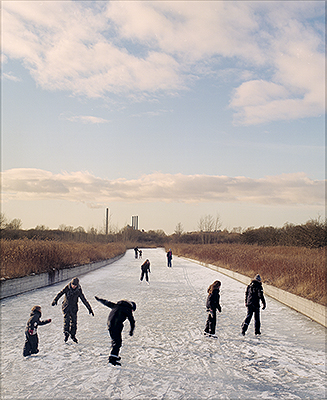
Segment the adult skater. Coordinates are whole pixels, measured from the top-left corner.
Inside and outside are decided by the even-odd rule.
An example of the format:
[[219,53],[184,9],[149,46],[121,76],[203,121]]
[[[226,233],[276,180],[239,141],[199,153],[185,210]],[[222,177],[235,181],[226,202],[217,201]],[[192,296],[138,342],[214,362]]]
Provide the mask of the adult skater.
[[38,347],[39,339],[38,341],[37,329],[39,325],[44,325],[50,323],[51,319],[44,320],[44,321],[40,320],[41,316],[41,306],[34,306],[31,310],[30,316],[25,330],[25,342],[23,352],[24,357],[28,356],[32,354],[36,354],[39,352]]
[[215,336],[216,322],[216,310],[218,309],[219,312],[221,312],[220,299],[220,292],[221,282],[217,280],[209,286],[207,290],[208,294],[206,304],[207,312],[208,314],[204,334],[213,337],[217,337]]
[[76,343],[79,343],[76,337],[77,325],[78,299],[80,298],[83,303],[86,307],[91,315],[94,316],[93,310],[83,294],[82,289],[79,283],[79,279],[76,277],[71,280],[71,282],[67,285],[57,294],[52,303],[52,306],[55,306],[61,296],[65,295],[64,299],[62,303],[62,309],[64,316],[64,340],[66,343],[70,335],[72,340]]
[[140,284],[143,280],[145,274],[145,277],[146,281],[149,285],[149,278],[148,273],[151,273],[150,268],[150,262],[147,258],[146,261],[141,265],[141,269]]
[[169,251],[167,253],[167,265],[168,267],[172,267],[172,252],[170,248]]
[[135,256],[136,260],[138,258],[138,254],[139,250],[137,246],[134,248]]
[[266,307],[266,302],[263,294],[263,290],[261,281],[261,277],[258,273],[255,277],[247,287],[245,294],[245,305],[247,308],[247,315],[242,325],[242,335],[244,336],[247,330],[253,314],[254,314],[255,326],[255,335],[261,335],[260,326],[260,299],[263,305],[262,309],[264,310]]
[[135,325],[135,321],[132,312],[136,310],[136,303],[125,300],[121,300],[116,303],[103,299],[99,298],[95,295],[95,299],[103,304],[108,307],[112,309],[109,314],[107,323],[109,334],[112,340],[111,351],[109,357],[109,363],[113,365],[121,365],[120,360],[119,353],[122,343],[122,331],[124,326],[123,324],[126,319],[128,319],[130,323],[130,330],[129,335],[133,336]]

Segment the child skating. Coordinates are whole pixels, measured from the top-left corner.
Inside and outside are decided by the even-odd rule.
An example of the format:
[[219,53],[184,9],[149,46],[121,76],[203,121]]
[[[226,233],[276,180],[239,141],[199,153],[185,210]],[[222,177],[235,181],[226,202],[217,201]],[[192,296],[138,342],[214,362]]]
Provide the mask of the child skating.
[[38,345],[39,339],[38,338],[37,329],[39,325],[45,325],[51,322],[51,319],[43,320],[45,321],[40,320],[41,316],[41,306],[34,306],[31,310],[30,317],[27,323],[25,331],[25,342],[23,350],[23,355],[24,357],[28,356],[32,354],[36,354],[40,351],[38,349]]
[[146,261],[141,265],[141,269],[140,284],[143,280],[144,276],[146,281],[148,285],[149,283],[149,277],[148,273],[151,273],[150,268],[150,262],[147,258]]
[[133,336],[135,325],[135,321],[132,312],[136,310],[136,303],[125,300],[121,300],[116,303],[103,299],[99,298],[95,295],[95,299],[103,304],[108,307],[112,309],[109,314],[107,324],[109,333],[112,340],[111,348],[111,352],[108,360],[110,364],[121,366],[119,352],[122,345],[122,331],[124,326],[123,324],[126,319],[128,319],[130,323],[130,330],[129,335]]
[[216,281],[210,285],[207,291],[208,293],[206,304],[207,312],[208,314],[204,334],[211,337],[218,337],[215,335],[216,323],[216,310],[218,309],[219,312],[221,312],[221,307],[219,302],[220,300],[220,293],[221,281]]

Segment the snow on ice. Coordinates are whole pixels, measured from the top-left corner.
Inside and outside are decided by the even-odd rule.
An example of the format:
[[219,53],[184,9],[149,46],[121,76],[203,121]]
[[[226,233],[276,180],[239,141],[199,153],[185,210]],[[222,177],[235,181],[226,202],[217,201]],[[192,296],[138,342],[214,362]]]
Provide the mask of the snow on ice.
[[[79,302],[77,343],[63,341],[63,318],[61,310],[61,300],[55,308],[51,306],[52,299],[69,281],[1,300],[1,399],[227,399],[324,399],[326,394],[325,377],[325,328],[296,312],[266,296],[267,308],[261,312],[262,322],[262,337],[256,337],[252,320],[245,338],[241,334],[241,324],[246,314],[244,303],[245,285],[209,269],[177,257],[173,257],[173,268],[167,268],[164,249],[143,249],[143,260],[134,258],[133,250],[128,251],[124,257],[112,264],[80,277],[80,281],[84,294],[94,310],[95,316],[91,317],[83,304]],[[110,309],[94,300],[95,295],[115,302],[122,299],[134,300],[138,306],[135,313],[136,325],[134,336],[129,337],[129,321],[125,322],[121,354],[122,367],[114,367],[107,364],[110,345],[106,322]],[[24,329],[33,305],[42,305],[42,319],[52,318],[52,323],[38,328],[40,352],[34,356],[23,358]],[[206,315],[205,304],[208,286],[216,279],[222,281],[221,294],[222,314],[217,313],[217,339],[203,337]],[[147,257],[151,263],[150,285],[139,282],[140,266]]]

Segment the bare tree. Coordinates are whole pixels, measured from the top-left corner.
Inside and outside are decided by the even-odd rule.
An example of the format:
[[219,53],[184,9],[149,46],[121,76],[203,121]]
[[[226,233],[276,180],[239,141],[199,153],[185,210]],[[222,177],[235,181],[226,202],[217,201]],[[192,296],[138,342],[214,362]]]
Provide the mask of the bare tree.
[[22,225],[22,223],[21,219],[18,219],[16,218],[10,221],[10,222],[6,224],[6,228],[10,230],[17,230],[21,229]]
[[183,234],[184,230],[183,226],[181,222],[179,222],[176,226],[174,233],[179,236],[181,236]]

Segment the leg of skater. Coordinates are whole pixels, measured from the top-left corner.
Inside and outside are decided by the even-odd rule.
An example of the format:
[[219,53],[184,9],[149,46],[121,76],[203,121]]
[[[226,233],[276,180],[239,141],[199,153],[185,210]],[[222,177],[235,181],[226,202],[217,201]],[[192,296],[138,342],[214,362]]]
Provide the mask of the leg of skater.
[[246,335],[245,334],[248,328],[250,322],[252,318],[252,316],[254,312],[254,308],[251,306],[247,306],[247,315],[243,323],[242,324],[242,335]]

